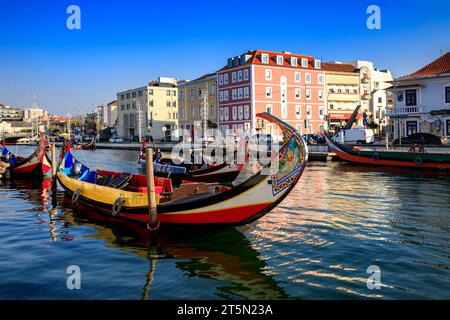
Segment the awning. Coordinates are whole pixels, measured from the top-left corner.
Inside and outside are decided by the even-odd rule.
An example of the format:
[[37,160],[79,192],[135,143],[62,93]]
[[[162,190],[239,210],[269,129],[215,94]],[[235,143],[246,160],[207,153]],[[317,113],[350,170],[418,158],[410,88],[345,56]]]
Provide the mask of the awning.
[[[352,115],[352,113],[329,113],[328,115],[330,120],[345,120],[349,119]],[[357,119],[361,119],[363,118],[363,114],[361,113],[360,112],[357,116]]]

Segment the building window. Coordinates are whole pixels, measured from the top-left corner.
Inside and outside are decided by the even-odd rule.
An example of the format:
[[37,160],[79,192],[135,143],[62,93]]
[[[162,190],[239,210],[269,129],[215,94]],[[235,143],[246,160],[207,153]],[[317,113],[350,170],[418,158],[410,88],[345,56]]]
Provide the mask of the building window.
[[296,118],[299,119],[301,118],[301,107],[300,105],[296,105],[295,114],[296,114]]
[[378,103],[382,103],[382,97],[378,97]]
[[125,109],[125,105],[121,105],[121,111],[124,111]]
[[301,97],[301,90],[299,89],[295,89],[295,97],[296,99],[300,99]]
[[268,114],[272,114],[272,105],[266,105],[266,111]]
[[190,90],[190,100],[193,100],[194,98],[194,90],[192,87]]
[[450,87],[445,87],[445,101],[446,103],[450,103]]
[[265,79],[268,80],[272,80],[272,71],[270,69],[266,69],[265,72]]
[[249,119],[250,115],[249,111],[249,107],[250,106],[246,105],[244,107],[244,115],[245,119]]
[[127,110],[130,110],[130,104],[127,104],[126,107]]
[[243,73],[243,77],[245,81],[248,80],[249,80],[249,71],[248,69],[244,69]]
[[220,91],[219,94],[219,101],[223,101],[223,91]]
[[149,95],[153,95],[153,89],[149,89],[148,92]]
[[244,87],[243,90],[244,94],[244,98],[248,98],[249,96],[249,87]]
[[310,73],[306,73],[305,76],[305,82],[307,83],[311,83],[311,74]]
[[277,55],[276,60],[278,65],[283,65],[283,56],[279,55]]
[[238,99],[242,99],[243,97],[243,88],[239,88],[238,91]]
[[166,106],[169,107],[171,106],[171,102],[170,101],[166,101]]
[[120,100],[125,100],[125,94],[121,94],[120,96]]
[[405,94],[406,98],[406,106],[416,106],[417,104],[417,93],[415,89],[413,90],[406,90]]
[[230,91],[226,90],[224,92],[224,100],[227,101],[229,100],[229,92]]
[[223,121],[224,117],[224,115],[223,108],[220,108],[219,113],[219,117],[220,121]]
[[242,120],[243,118],[243,106],[239,106],[238,109],[238,116],[239,120]]
[[170,90],[166,90],[166,96],[170,96],[171,95],[171,91]]
[[212,95],[216,94],[215,93],[215,84],[211,84],[210,86],[210,90],[209,94]]
[[323,78],[323,74],[318,74],[318,82],[319,84],[323,84],[324,82]]
[[296,67],[298,62],[297,57],[291,57],[291,65],[292,67]]
[[323,100],[324,98],[324,92],[321,90],[319,90],[318,93],[318,98],[319,100]]
[[297,130],[299,134],[302,134],[302,125],[301,124],[297,124],[296,126],[296,130]]
[[449,119],[447,120],[446,121],[446,136],[450,136],[450,119]]
[[319,106],[319,117],[320,119],[324,119],[324,106]]
[[143,96],[143,91],[141,90],[138,91],[138,96],[141,97]]
[[130,93],[127,93],[126,96],[127,99],[130,99]]
[[295,72],[294,81],[296,82],[300,82],[301,80],[301,76],[300,72]]
[[136,92],[132,92],[132,98],[136,98],[137,94]]
[[221,75],[223,74],[219,75],[218,79],[219,85],[222,85],[223,83],[223,75]]
[[308,59],[306,58],[302,58],[301,63],[302,61],[302,66],[303,68],[307,68],[308,66]]
[[306,109],[306,113],[307,119],[311,119],[312,117],[312,110],[311,106],[307,106]]
[[229,119],[229,108],[225,108],[224,111],[224,117],[227,122]]
[[266,97],[271,98],[272,96],[272,89],[271,87],[267,87],[265,88],[266,96]]
[[236,100],[237,98],[237,90],[236,89],[232,89],[232,100]]
[[232,83],[235,83],[237,78],[236,77],[236,72],[232,72]]
[[242,80],[242,70],[240,70],[239,72],[238,70],[237,77],[238,82],[241,82]]
[[228,84],[228,74],[224,74],[223,82],[225,85]]
[[315,67],[316,69],[320,69],[321,67],[321,61],[317,59],[314,61]]
[[311,91],[312,90],[308,89],[306,91],[306,99],[309,100],[311,99]]
[[264,53],[261,55],[261,62],[265,64],[268,64],[269,60],[269,58],[268,54]]

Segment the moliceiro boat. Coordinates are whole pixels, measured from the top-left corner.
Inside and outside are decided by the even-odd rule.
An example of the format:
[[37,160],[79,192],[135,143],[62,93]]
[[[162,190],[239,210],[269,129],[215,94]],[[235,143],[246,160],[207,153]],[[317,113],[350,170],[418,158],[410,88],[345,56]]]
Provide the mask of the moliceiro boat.
[[4,145],[2,145],[1,150],[0,174],[6,178],[10,177],[21,178],[25,178],[31,176],[36,176],[43,177],[51,168],[51,161],[46,153],[47,142],[41,133],[39,144],[33,153],[28,157],[22,157],[14,154]]
[[[305,168],[307,157],[307,145],[294,128],[266,112],[257,116],[279,126],[283,132],[283,145],[275,157],[278,170],[266,174],[269,164],[248,179],[233,187],[225,186],[219,183],[183,183],[177,188],[173,188],[171,179],[166,177],[155,177],[156,206],[158,223],[162,225],[168,224],[197,225],[240,225],[249,223],[261,217],[275,207],[288,195],[298,182]],[[68,150],[64,155],[58,167],[57,176],[58,181],[68,194],[72,196],[72,203],[81,202],[113,216],[145,223],[150,221],[146,176],[142,175],[112,172],[99,170],[91,170],[76,160]]]
[[85,144],[80,145],[76,145],[72,146],[73,149],[78,150],[95,150],[96,148],[96,140],[94,136],[91,141]]
[[450,153],[439,153],[417,152],[412,149],[410,151],[388,150],[380,151],[347,146],[334,141],[327,136],[326,137],[327,143],[334,152],[343,160],[355,163],[370,165],[391,166],[430,169],[450,169]]

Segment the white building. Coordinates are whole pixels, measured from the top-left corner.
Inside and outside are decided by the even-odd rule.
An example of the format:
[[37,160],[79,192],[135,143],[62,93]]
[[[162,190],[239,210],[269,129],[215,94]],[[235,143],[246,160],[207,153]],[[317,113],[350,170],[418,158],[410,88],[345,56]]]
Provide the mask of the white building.
[[419,132],[431,133],[440,136],[445,136],[450,137],[450,53],[445,53],[439,58],[417,71],[394,80],[394,85],[389,89],[393,91],[394,100],[394,105],[393,109],[388,111],[388,115],[391,119],[392,126],[391,127],[394,138],[403,137]]
[[23,113],[23,121],[29,122],[29,123],[42,121],[46,121],[47,119],[48,113],[47,111],[36,106],[34,106],[30,108],[26,108]]
[[372,121],[379,125],[383,125],[386,123],[385,119],[386,109],[388,102],[388,88],[391,87],[391,83],[393,79],[391,72],[388,70],[382,70],[375,68],[373,62],[358,60],[357,61],[347,62],[359,70],[361,80],[360,83],[361,105],[361,111],[366,113],[368,116],[368,122]]

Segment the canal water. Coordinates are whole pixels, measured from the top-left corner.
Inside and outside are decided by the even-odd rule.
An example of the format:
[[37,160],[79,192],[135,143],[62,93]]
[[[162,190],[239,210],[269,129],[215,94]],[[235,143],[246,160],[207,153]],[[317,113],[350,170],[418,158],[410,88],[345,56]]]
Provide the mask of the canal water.
[[[144,229],[133,224],[118,222],[85,208],[73,209],[61,189],[54,198],[48,188],[48,181],[0,182],[0,299],[423,299],[450,299],[450,176],[443,173],[366,167],[337,162],[312,162],[308,166],[295,190],[279,206],[255,223],[242,227],[213,230],[192,230],[162,231],[157,240],[149,240]],[[130,151],[97,150],[76,152],[78,159],[91,166],[137,173],[137,153]],[[67,267],[77,265],[81,273],[81,289],[69,290],[67,286]],[[380,271],[380,288],[368,289],[368,269]],[[21,147],[18,152],[29,153],[31,148]]]

